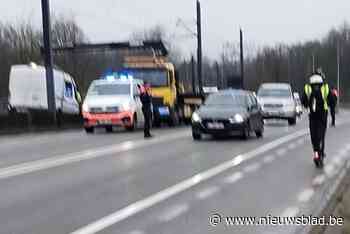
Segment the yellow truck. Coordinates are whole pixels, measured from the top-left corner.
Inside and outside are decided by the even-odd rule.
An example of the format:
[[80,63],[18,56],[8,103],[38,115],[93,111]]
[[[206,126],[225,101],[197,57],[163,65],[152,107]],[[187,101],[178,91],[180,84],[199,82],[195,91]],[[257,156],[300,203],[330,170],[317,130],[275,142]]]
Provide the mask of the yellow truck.
[[168,61],[167,56],[153,55],[149,56],[141,55],[124,56],[124,68],[126,72],[130,74],[136,79],[140,79],[151,84],[151,88],[153,99],[153,122],[155,126],[159,126],[163,123],[167,123],[170,127],[176,125],[180,122],[189,122],[193,111],[196,107],[202,103],[202,99],[199,95],[184,93],[183,85],[180,83],[176,74],[174,65]]

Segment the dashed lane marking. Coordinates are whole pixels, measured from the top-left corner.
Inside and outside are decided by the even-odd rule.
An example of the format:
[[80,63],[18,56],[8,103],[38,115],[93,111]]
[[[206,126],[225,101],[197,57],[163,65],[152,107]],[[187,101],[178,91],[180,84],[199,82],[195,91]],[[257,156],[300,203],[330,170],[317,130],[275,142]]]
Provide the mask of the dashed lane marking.
[[295,143],[291,143],[288,147],[289,150],[295,149],[296,148],[296,144]]
[[277,150],[276,153],[278,156],[282,156],[287,153],[287,149],[285,148],[284,148]]
[[189,210],[189,206],[186,204],[181,204],[179,205],[175,205],[177,206],[172,207],[166,211],[158,218],[160,222],[168,222],[176,218],[185,213]]
[[298,215],[299,211],[300,211],[298,207],[291,207],[287,208],[282,214],[281,217],[296,217]]
[[202,200],[206,199],[212,196],[220,191],[220,189],[218,187],[214,186],[213,187],[209,187],[205,189],[202,190],[196,194],[197,199]]
[[331,177],[335,176],[336,173],[334,172],[336,172],[334,166],[332,164],[328,164],[330,165],[325,166],[324,170],[326,175],[327,175],[328,178],[333,178]]
[[309,202],[307,201],[311,201],[310,200],[314,194],[314,190],[310,188],[308,189],[307,189],[302,192],[298,195],[298,201],[304,203]]
[[135,230],[128,233],[129,234],[145,234],[145,232],[141,230]]
[[312,182],[312,185],[315,186],[321,186],[326,180],[326,176],[323,174],[316,176]]
[[226,177],[226,179],[224,181],[225,183],[232,184],[237,182],[238,181],[243,178],[243,173],[241,172],[236,172],[230,176]]
[[264,163],[267,164],[273,162],[275,159],[276,158],[272,155],[267,155],[269,156],[265,156],[263,160]]
[[249,165],[242,170],[246,173],[251,173],[257,171],[259,168],[260,170],[261,165],[258,163],[254,163],[250,165]]
[[250,160],[264,153],[274,149],[281,145],[304,135],[308,134],[308,129],[304,129],[285,136],[261,146],[252,151],[236,156],[232,159],[191,177],[170,187],[143,199],[129,205],[94,222],[75,231],[71,234],[93,234],[101,231],[132,216],[172,197],[176,195],[216,176],[228,170],[238,166],[243,162]]

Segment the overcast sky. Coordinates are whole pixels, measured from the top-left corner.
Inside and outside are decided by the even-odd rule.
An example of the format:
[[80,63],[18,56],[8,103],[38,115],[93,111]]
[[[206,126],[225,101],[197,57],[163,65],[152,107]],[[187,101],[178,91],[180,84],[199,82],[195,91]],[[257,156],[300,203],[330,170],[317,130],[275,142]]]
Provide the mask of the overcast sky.
[[[206,54],[215,58],[220,52],[222,45],[225,41],[238,41],[238,33],[240,25],[244,30],[248,44],[254,44],[259,46],[267,44],[272,45],[278,42],[292,43],[322,37],[334,26],[338,26],[345,21],[350,22],[350,0],[344,0],[208,0],[202,0],[203,32],[203,46]],[[179,17],[195,30],[195,0],[51,0],[51,10],[58,15],[62,14],[70,17],[74,17],[92,42],[118,41],[127,39],[131,32],[158,24],[164,25],[170,33],[174,35],[174,40],[186,51],[193,51],[195,47],[191,37],[182,37],[187,32],[180,27],[176,27],[176,22]],[[40,0],[1,0],[1,6],[0,21],[12,22],[30,21],[39,26],[41,22]]]

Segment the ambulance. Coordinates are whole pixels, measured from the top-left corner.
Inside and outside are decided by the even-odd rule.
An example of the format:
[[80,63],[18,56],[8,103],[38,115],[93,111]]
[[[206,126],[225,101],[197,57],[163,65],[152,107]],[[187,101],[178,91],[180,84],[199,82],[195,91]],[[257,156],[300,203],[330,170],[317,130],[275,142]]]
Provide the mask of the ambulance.
[[139,126],[144,124],[144,119],[142,111],[142,104],[140,98],[139,86],[143,86],[143,81],[136,79],[129,75],[123,75],[116,73],[101,77],[103,78],[92,82],[89,88],[82,107],[84,122],[84,128],[87,133],[93,133],[96,128],[105,128],[107,132],[112,132],[114,127],[122,127],[129,131],[132,131]]

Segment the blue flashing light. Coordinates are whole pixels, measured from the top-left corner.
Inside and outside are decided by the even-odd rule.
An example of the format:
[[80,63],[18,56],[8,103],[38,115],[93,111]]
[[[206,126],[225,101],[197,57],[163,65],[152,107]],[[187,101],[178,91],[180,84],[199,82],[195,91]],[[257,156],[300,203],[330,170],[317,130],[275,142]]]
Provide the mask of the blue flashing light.
[[129,71],[124,71],[114,72],[110,70],[106,71],[101,77],[101,79],[109,81],[120,80],[131,80],[133,79],[133,75],[128,72]]
[[115,80],[115,76],[113,75],[108,75],[104,77],[107,81],[114,81]]

